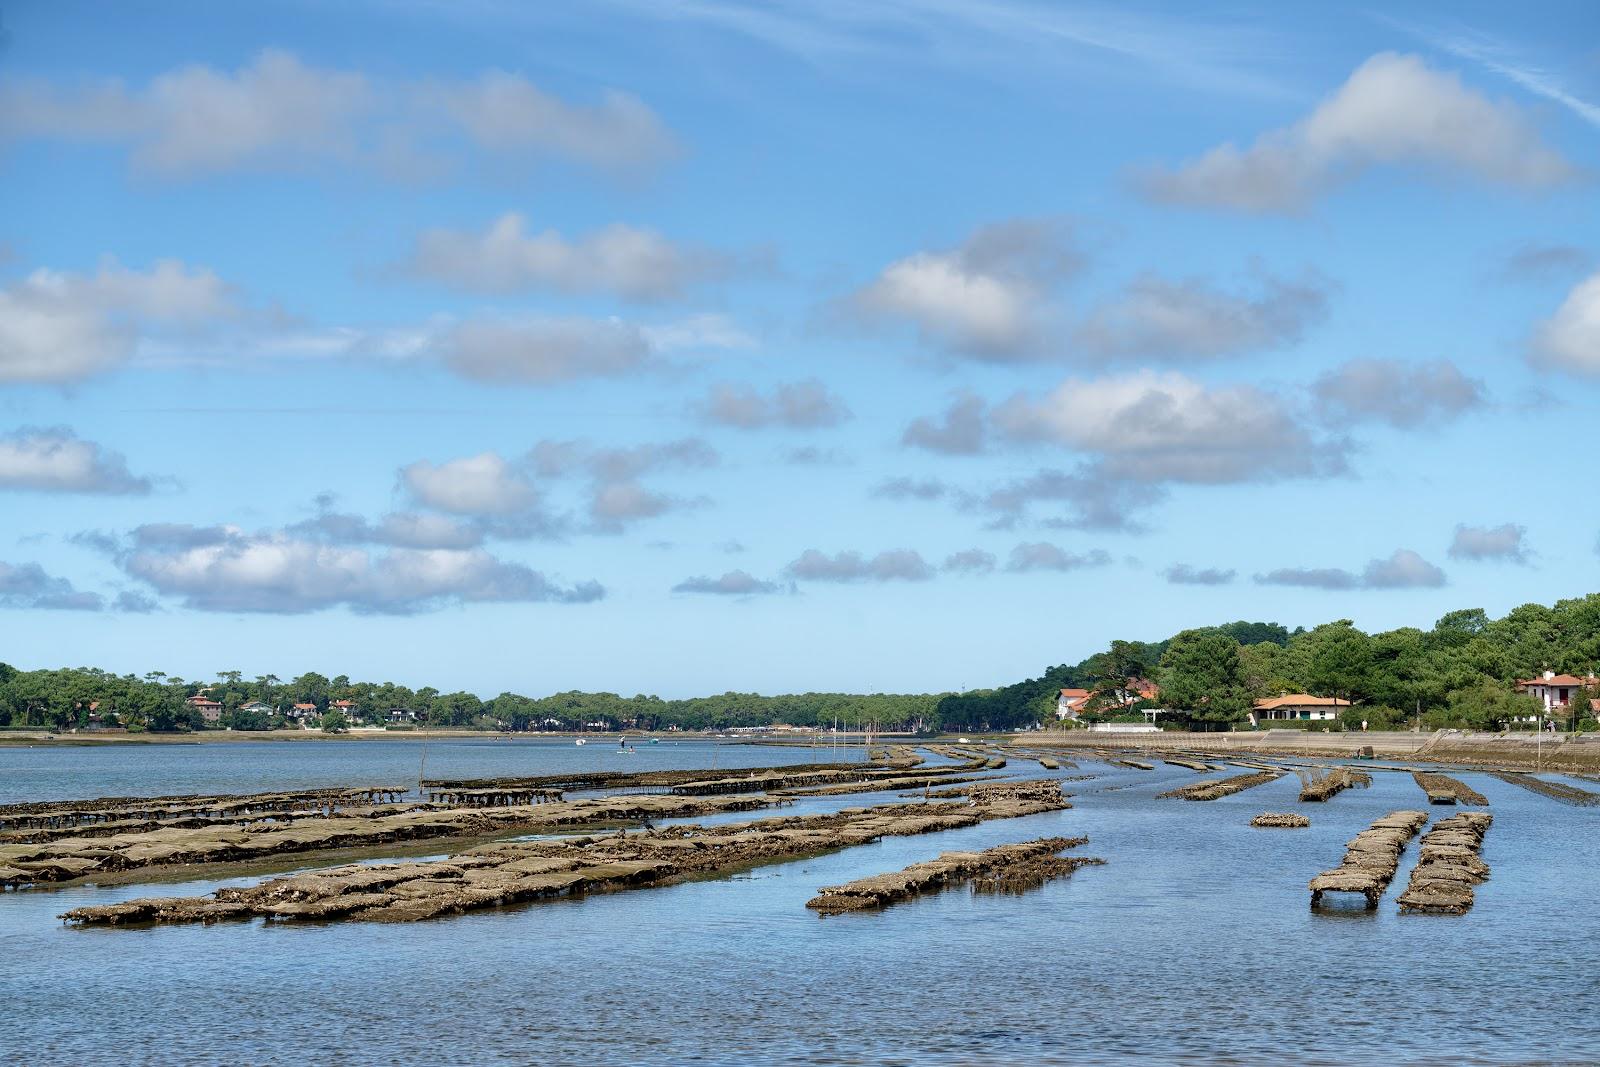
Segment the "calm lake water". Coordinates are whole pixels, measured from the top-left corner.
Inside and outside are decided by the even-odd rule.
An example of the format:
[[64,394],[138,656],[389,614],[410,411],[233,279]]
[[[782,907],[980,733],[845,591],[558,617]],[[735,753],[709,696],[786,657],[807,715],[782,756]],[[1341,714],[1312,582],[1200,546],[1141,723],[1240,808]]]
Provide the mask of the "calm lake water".
[[[1072,810],[874,845],[691,884],[536,904],[403,926],[251,923],[142,929],[67,929],[54,917],[70,907],[143,895],[206,892],[220,882],[0,895],[0,1059],[32,1063],[802,1064],[1363,1063],[1600,1062],[1600,1032],[1591,1015],[1600,975],[1592,960],[1600,925],[1590,894],[1600,863],[1600,810],[1572,808],[1477,773],[1461,776],[1490,799],[1496,819],[1482,854],[1494,871],[1466,917],[1398,916],[1393,902],[1417,856],[1414,843],[1378,912],[1310,913],[1306,879],[1338,863],[1346,840],[1388,810],[1426,807],[1409,775],[1377,772],[1372,789],[1347,791],[1325,805],[1296,805],[1293,776],[1211,804],[1152,799],[1155,793],[1198,776],[1173,766],[1146,773],[1085,760]],[[65,796],[110,793],[154,774],[149,792],[344,782],[414,770],[414,746],[392,757],[365,745],[262,745],[251,773],[233,747],[0,751],[5,796],[22,795],[13,774]],[[803,906],[819,887],[928,859],[949,848],[976,848],[1052,834],[1090,836],[1081,853],[1109,861],[1019,898],[950,891],[871,913],[819,919]],[[469,742],[438,773],[534,773],[566,766],[571,753]],[[1251,830],[1248,818],[1267,809],[1310,813],[1310,830]],[[753,764],[816,759],[815,751],[745,749]],[[796,805],[796,813],[889,800],[866,793]],[[687,745],[664,753],[693,768],[706,753]],[[1045,773],[1017,759],[1009,769]]]

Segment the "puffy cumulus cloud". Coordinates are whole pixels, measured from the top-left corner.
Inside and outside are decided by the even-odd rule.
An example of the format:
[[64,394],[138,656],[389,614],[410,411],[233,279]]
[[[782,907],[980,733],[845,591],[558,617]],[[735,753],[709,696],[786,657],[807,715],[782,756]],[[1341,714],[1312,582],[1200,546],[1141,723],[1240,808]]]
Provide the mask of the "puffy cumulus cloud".
[[115,368],[130,358],[144,333],[163,328],[193,328],[237,313],[229,287],[211,272],[170,260],[158,261],[146,270],[130,270],[107,258],[93,275],[40,269],[0,291],[0,382],[54,383],[74,381]]
[[963,499],[963,505],[994,514],[993,527],[1010,528],[1043,506],[1059,506],[1061,513],[1044,517],[1043,524],[1055,528],[1109,532],[1142,533],[1146,527],[1137,518],[1138,512],[1161,501],[1166,495],[1161,487],[1141,482],[1112,479],[1092,464],[1071,472],[1047,468],[996,486],[985,493]]
[[1437,588],[1446,584],[1446,576],[1443,570],[1427,561],[1416,552],[1406,549],[1397,549],[1390,557],[1370,561],[1360,574],[1340,568],[1285,568],[1255,575],[1257,584],[1290,586],[1340,591],[1361,589],[1370,590],[1386,590],[1410,588]]
[[299,538],[281,530],[249,535],[233,527],[191,528],[175,536],[178,530],[134,532],[129,549],[118,558],[126,574],[147,584],[160,595],[180,598],[188,608],[206,611],[298,614],[342,606],[361,613],[408,614],[461,603],[516,602],[585,603],[603,598],[605,589],[592,580],[565,586],[522,564],[498,559],[482,549],[425,549],[393,548],[383,552]]
[[1457,525],[1448,552],[1449,558],[1470,561],[1500,561],[1527,564],[1530,554],[1526,542],[1526,528],[1511,522],[1496,527]]
[[1121,294],[1090,312],[1072,332],[1077,348],[1088,358],[1103,361],[1210,358],[1293,345],[1300,340],[1306,328],[1325,317],[1328,299],[1327,286],[1312,277],[1296,282],[1264,277],[1259,296],[1221,291],[1201,279],[1171,281],[1151,274],[1135,279]]
[[651,301],[679,298],[695,283],[725,275],[732,265],[729,257],[709,250],[675,243],[655,231],[616,223],[571,241],[554,230],[528,234],[525,217],[512,211],[497,219],[482,233],[439,228],[423,231],[405,268],[413,274],[472,292],[509,293],[532,289],[551,289],[571,293],[609,292],[629,300]]
[[902,436],[902,444],[946,455],[975,455],[984,451],[987,438],[984,400],[972,393],[963,393],[954,399],[949,408],[939,416],[918,416],[907,426]]
[[1012,440],[1053,442],[1094,454],[1099,474],[1115,482],[1225,484],[1332,475],[1345,471],[1345,443],[1314,437],[1282,398],[1251,386],[1210,387],[1179,373],[1143,372],[1127,376],[1067,382],[1038,402],[1019,394],[993,412],[993,424]]
[[38,563],[10,564],[0,560],[0,608],[13,609],[46,609],[88,611],[100,611],[106,607],[104,599],[99,593],[80,591],[67,579],[49,575]]
[[919,252],[889,264],[875,280],[849,297],[848,309],[866,324],[907,324],[915,328],[923,341],[961,355],[1001,362],[1035,357],[1056,288],[1082,265],[1067,228],[1061,221],[1021,219],[982,227],[953,249]]
[[1600,376],[1600,273],[1595,273],[1578,283],[1568,294],[1554,314],[1536,327],[1529,354],[1534,365],[1583,375]]
[[917,479],[906,476],[886,478],[871,489],[871,496],[878,499],[901,500],[912,499],[925,501],[941,499],[953,492],[950,487],[938,479]]
[[1440,423],[1485,406],[1484,382],[1467,376],[1451,362],[1443,360],[1413,365],[1396,360],[1364,359],[1350,361],[1316,379],[1310,390],[1324,420],[1334,424],[1374,420],[1402,430]]
[[148,494],[152,487],[151,478],[133,475],[122,456],[96,443],[78,438],[71,430],[63,428],[25,428],[0,437],[0,489],[21,489],[52,492],[130,495]]
[[1043,570],[1067,571],[1106,566],[1111,563],[1111,557],[1103,550],[1094,550],[1081,554],[1069,552],[1053,544],[1045,542],[1020,543],[1010,553],[1006,569],[1013,572],[1026,572]]
[[546,385],[587,378],[617,377],[646,368],[655,352],[639,326],[621,321],[580,318],[507,318],[479,317],[463,321],[446,329],[434,342],[433,349],[448,368],[463,377],[482,382]]
[[702,416],[709,423],[742,429],[761,429],[771,427],[795,429],[812,429],[836,426],[851,416],[842,398],[830,392],[819,380],[811,380],[776,385],[769,397],[748,386],[725,384],[714,386],[701,407]]
[[976,548],[957,551],[947,556],[942,566],[942,570],[952,573],[969,574],[980,574],[992,572],[997,566],[997,558],[993,553]]
[[136,87],[116,79],[74,86],[44,81],[12,81],[0,87],[0,138],[127,145],[135,168],[173,179],[244,170],[297,171],[310,168],[360,166],[401,177],[422,177],[474,151],[513,161],[557,157],[614,170],[654,165],[674,153],[673,140],[653,111],[631,95],[608,91],[596,104],[573,104],[544,92],[521,75],[493,70],[472,81],[379,82],[357,72],[312,67],[287,51],[268,49],[234,71],[194,63],[167,71]]
[[830,556],[816,549],[808,549],[786,567],[785,576],[797,580],[844,583],[869,581],[880,582],[893,580],[924,581],[934,577],[934,570],[918,552],[907,549],[887,550],[870,557],[856,551],[842,551]]
[[678,440],[627,447],[598,447],[583,441],[539,441],[524,455],[509,458],[490,452],[438,463],[420,460],[400,469],[400,483],[417,505],[473,520],[456,526],[419,516],[389,516],[379,530],[388,536],[369,538],[380,543],[398,543],[398,537],[431,538],[430,547],[457,547],[443,542],[477,532],[482,536],[510,539],[560,536],[574,528],[567,517],[549,512],[541,484],[577,481],[585,487],[590,532],[618,532],[629,523],[704,502],[647,489],[639,479],[661,471],[702,469],[720,462],[717,452],[697,437]]
[[1399,548],[1387,559],[1370,561],[1362,573],[1362,585],[1367,588],[1387,589],[1443,586],[1446,582],[1446,576],[1443,570],[1427,561],[1416,552]]
[[1145,174],[1141,185],[1149,197],[1171,203],[1248,212],[1291,212],[1303,210],[1317,197],[1378,165],[1411,165],[1464,173],[1498,184],[1533,189],[1549,188],[1575,179],[1579,171],[1557,151],[1546,145],[1522,111],[1507,101],[1495,101],[1463,85],[1457,74],[1432,69],[1419,56],[1379,53],[1365,62],[1307,117],[1291,126],[1265,133],[1246,149],[1226,142],[1174,170]]
[[1213,586],[1231,584],[1237,575],[1234,569],[1200,568],[1181,563],[1170,566],[1161,573],[1169,584],[1188,585]]
[[487,452],[437,464],[419,460],[400,469],[400,482],[418,503],[430,508],[455,514],[482,516],[501,516],[527,511],[538,503],[539,495],[526,472],[497,454]]
[[779,583],[757,579],[742,569],[735,569],[715,578],[703,576],[690,577],[672,587],[672,592],[708,594],[739,597],[779,593],[785,588]]

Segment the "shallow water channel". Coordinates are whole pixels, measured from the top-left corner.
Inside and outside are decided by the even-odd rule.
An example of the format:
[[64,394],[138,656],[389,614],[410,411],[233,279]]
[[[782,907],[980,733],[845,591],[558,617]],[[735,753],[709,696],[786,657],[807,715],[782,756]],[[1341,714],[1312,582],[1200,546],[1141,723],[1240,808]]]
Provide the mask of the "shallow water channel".
[[[1071,810],[878,844],[688,884],[553,901],[410,924],[248,922],[138,929],[68,929],[54,917],[67,908],[145,895],[205,893],[219,882],[4,893],[0,898],[0,1057],[9,1062],[565,1064],[921,1063],[1508,1063],[1600,1060],[1600,1030],[1589,1016],[1600,978],[1590,956],[1600,927],[1589,893],[1600,864],[1600,809],[1575,808],[1474,772],[1459,776],[1488,797],[1496,820],[1481,853],[1494,872],[1465,917],[1399,916],[1394,903],[1417,856],[1413,842],[1380,909],[1310,912],[1306,880],[1339,862],[1346,840],[1386,811],[1427,806],[1409,775],[1376,771],[1372,788],[1347,790],[1325,804],[1297,804],[1294,775],[1211,803],[1154,799],[1154,793],[1207,776],[1161,763],[1150,773],[1083,760]],[[976,895],[963,889],[920,898],[882,911],[820,919],[803,906],[819,887],[891,870],[949,851],[1053,835],[1087,835],[1081,853],[1109,861],[1022,896]],[[0,776],[16,772],[79,796],[117,793],[147,749],[92,749],[95,776],[62,782],[58,750],[0,751]],[[186,775],[165,765],[156,782],[220,783],[139,791],[321,785],[326,768],[238,780],[199,768]],[[1265,810],[1309,813],[1309,830],[1253,830],[1248,819]],[[561,764],[513,771],[468,755],[439,773],[550,773],[573,757],[551,753]],[[802,800],[784,815],[890,801],[888,793]],[[350,764],[337,782],[362,782],[387,769]],[[364,745],[294,746],[335,751],[370,760]],[[1051,775],[1014,757],[1006,774]],[[827,758],[826,750],[790,749],[794,763]],[[162,753],[163,761],[205,756],[211,747]],[[680,766],[699,767],[705,752],[683,748]],[[754,747],[746,764],[787,762]],[[5,782],[6,799],[37,796]]]

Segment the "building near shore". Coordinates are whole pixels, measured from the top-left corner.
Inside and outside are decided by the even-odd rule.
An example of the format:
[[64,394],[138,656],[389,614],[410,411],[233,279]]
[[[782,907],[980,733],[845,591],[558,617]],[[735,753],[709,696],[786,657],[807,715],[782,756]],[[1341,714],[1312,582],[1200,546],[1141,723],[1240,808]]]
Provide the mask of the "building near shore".
[[[1119,704],[1123,711],[1142,701],[1151,702],[1159,698],[1159,689],[1154,683],[1144,679],[1133,679],[1126,688],[1103,696],[1103,709],[1108,714],[1122,714],[1117,708]],[[1091,690],[1079,688],[1061,688],[1058,693],[1056,712],[1058,720],[1076,722],[1081,718],[1093,694]]]
[[1516,688],[1542,702],[1546,715],[1559,711],[1566,711],[1573,701],[1600,686],[1600,681],[1592,670],[1585,678],[1546,670],[1541,677],[1516,681]]
[[1056,712],[1058,720],[1076,720],[1091,695],[1089,690],[1080,688],[1063,688],[1059,690]]
[[224,705],[203,694],[187,698],[188,705],[200,714],[202,721],[209,725],[219,723]]
[[1251,726],[1259,726],[1262,722],[1281,721],[1329,721],[1337,719],[1341,710],[1351,706],[1351,701],[1329,697],[1322,697],[1301,693],[1284,695],[1256,702],[1249,715]]

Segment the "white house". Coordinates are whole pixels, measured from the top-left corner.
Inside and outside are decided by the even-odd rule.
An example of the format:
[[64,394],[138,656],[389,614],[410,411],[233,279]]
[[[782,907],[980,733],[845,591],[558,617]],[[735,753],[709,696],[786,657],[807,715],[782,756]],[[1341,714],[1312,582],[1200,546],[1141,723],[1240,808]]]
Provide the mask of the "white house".
[[1557,709],[1566,709],[1574,698],[1579,697],[1586,688],[1593,688],[1600,682],[1592,671],[1585,679],[1568,674],[1559,674],[1546,670],[1540,678],[1520,680],[1516,683],[1517,688],[1542,702],[1547,715]]
[[1058,720],[1077,720],[1079,714],[1091,695],[1089,690],[1078,688],[1062,688],[1059,692],[1056,712]]
[[1256,702],[1249,716],[1252,727],[1275,720],[1327,721],[1336,719],[1342,709],[1350,706],[1350,701],[1337,698],[1321,697],[1301,693],[1284,695]]

